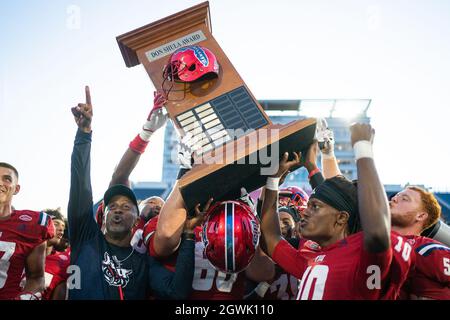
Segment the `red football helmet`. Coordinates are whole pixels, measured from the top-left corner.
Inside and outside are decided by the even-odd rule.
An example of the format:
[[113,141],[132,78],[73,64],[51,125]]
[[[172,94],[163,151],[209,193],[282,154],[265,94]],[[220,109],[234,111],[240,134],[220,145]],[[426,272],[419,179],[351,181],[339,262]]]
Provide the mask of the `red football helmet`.
[[214,54],[207,48],[199,46],[186,46],[175,51],[171,56],[164,70],[164,78],[172,81],[187,82],[193,82],[198,80],[211,79],[217,77],[219,74],[219,64]]
[[99,205],[96,212],[95,217],[95,219],[99,228],[102,229],[103,224],[104,212],[104,201],[102,200]]
[[307,207],[307,205],[309,198],[308,194],[302,189],[298,187],[294,186],[290,186],[279,191],[279,201],[281,206],[293,206],[297,209],[299,213],[303,212]]
[[236,273],[242,271],[247,267],[254,256],[259,241],[260,231],[259,221],[252,212],[250,207],[240,201],[225,201],[216,203],[208,210],[202,233],[202,239],[205,246],[205,254],[211,264],[217,269],[226,273]]

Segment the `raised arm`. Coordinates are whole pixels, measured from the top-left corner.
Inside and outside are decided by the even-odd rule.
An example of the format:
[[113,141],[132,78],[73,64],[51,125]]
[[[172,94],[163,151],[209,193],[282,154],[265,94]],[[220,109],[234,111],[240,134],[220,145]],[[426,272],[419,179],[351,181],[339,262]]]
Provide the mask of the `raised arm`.
[[277,173],[274,176],[268,177],[265,189],[264,200],[262,205],[261,222],[261,248],[271,257],[274,250],[278,243],[282,238],[282,237],[277,210],[278,206],[278,190],[280,177],[282,177],[284,173],[292,168],[300,166],[300,155],[294,152],[294,160],[288,161],[288,153],[286,152],[281,159]]
[[89,88],[87,85],[85,89],[86,99],[86,103],[80,103],[72,109],[75,121],[78,127],[74,144],[71,160],[71,182],[68,209],[69,233],[71,246],[77,245],[80,238],[91,237],[98,228],[93,218],[93,211],[92,192],[90,176],[90,160],[91,138],[92,133],[91,126],[93,112]]
[[355,124],[350,127],[351,135],[351,141],[354,149],[357,166],[358,182],[358,205],[361,224],[364,234],[364,241],[365,249],[374,253],[386,251],[390,246],[390,212],[387,197],[383,186],[378,176],[373,157],[372,148],[372,144],[375,132],[369,124]]
[[162,299],[177,299],[175,300],[187,299],[192,289],[192,284],[194,273],[194,268],[195,262],[194,258],[195,246],[195,228],[203,223],[205,218],[205,214],[209,206],[205,206],[204,211],[200,210],[200,204],[195,207],[195,215],[185,221],[175,268],[175,272],[170,272],[160,263],[152,259],[150,274],[150,286],[156,297]]
[[163,106],[166,100],[162,94],[156,91],[154,93],[154,102],[153,107],[148,116],[146,121],[143,126],[142,130],[129,145],[114,172],[110,184],[110,186],[117,184],[123,184],[129,186],[129,176],[136,166],[141,156],[145,151],[146,148],[153,133],[163,126],[167,120],[167,116],[163,111]]
[[335,144],[334,139],[334,135],[331,129],[327,128],[324,133],[324,142],[319,144],[321,154],[322,170],[324,178],[328,179],[342,174],[339,168],[337,160],[334,153],[334,146]]
[[[184,224],[188,215],[188,213],[182,196],[178,186],[178,182],[176,182],[173,187],[172,191],[161,210],[159,216],[153,242],[154,251],[156,255],[162,257],[170,255],[178,248]],[[188,134],[183,138],[179,144],[178,160],[181,165],[177,179],[179,179],[191,169],[193,163],[192,155],[198,147],[197,142],[192,136]],[[207,211],[212,202],[211,198],[206,205],[205,203],[204,211]]]
[[319,151],[319,146],[317,141],[313,141],[313,143],[309,146],[305,156],[302,160],[302,165],[307,169],[308,173],[308,179],[312,189],[314,189],[324,181],[324,178],[317,164],[317,158]]
[[168,256],[174,252],[178,248],[180,241],[183,228],[187,215],[187,211],[177,183],[175,184],[172,191],[160,212],[154,237],[154,250],[157,256],[163,257]]

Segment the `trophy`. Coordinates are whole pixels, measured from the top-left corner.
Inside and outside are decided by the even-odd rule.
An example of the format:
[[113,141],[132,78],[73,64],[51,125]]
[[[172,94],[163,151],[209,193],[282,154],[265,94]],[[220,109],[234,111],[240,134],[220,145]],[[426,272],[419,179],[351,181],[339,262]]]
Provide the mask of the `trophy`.
[[[304,150],[310,145],[315,135],[316,119],[294,121],[285,125],[273,124],[244,82],[212,35],[209,3],[205,2],[117,37],[119,46],[127,67],[131,67],[142,64],[156,88],[163,91],[167,98],[166,109],[180,137],[191,135],[199,148],[193,155],[195,166],[179,180],[178,185],[188,210],[192,210],[197,203],[203,203],[212,197],[216,200],[239,198],[241,186],[250,192],[264,186],[267,174],[273,174],[283,153]],[[196,59],[197,65],[191,65],[186,61],[190,57]]]

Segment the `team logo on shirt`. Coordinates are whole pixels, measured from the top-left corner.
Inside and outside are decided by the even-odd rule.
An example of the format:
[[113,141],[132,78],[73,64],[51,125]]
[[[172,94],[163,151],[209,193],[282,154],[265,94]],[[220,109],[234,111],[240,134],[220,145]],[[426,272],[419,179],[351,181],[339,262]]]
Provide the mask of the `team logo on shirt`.
[[60,259],[64,261],[68,261],[68,257],[64,255],[59,255],[59,259]]
[[28,215],[22,215],[18,217],[20,218],[19,219],[26,222],[30,222],[32,219],[33,218]]
[[315,251],[316,251],[320,250],[320,246],[317,243],[310,240],[308,240],[308,241],[304,243],[306,244],[304,246],[309,249]]
[[109,285],[125,288],[130,280],[130,275],[132,274],[132,270],[128,270],[123,268],[120,268],[120,264],[116,256],[112,256],[112,259],[106,251],[104,255],[104,259],[102,262],[102,269],[105,279]]
[[316,262],[323,262],[325,258],[325,255],[319,255],[313,260]]

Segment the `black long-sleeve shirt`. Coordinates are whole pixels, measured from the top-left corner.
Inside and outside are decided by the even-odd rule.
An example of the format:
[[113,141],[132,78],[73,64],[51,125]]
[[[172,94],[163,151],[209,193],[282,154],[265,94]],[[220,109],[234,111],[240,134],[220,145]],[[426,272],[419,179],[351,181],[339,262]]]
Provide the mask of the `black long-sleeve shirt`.
[[170,272],[160,262],[145,254],[138,253],[131,247],[119,247],[108,243],[93,218],[93,206],[90,176],[90,154],[92,133],[85,133],[78,129],[74,144],[71,163],[71,184],[68,208],[69,233],[71,248],[71,265],[77,267],[72,267],[68,281],[69,299],[79,299],[83,300],[92,299],[100,300],[107,299],[145,299],[150,289],[155,297],[163,299],[186,299],[190,293],[192,284],[194,265],[194,241],[184,239],[181,244],[176,266],[176,272]]

